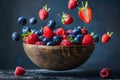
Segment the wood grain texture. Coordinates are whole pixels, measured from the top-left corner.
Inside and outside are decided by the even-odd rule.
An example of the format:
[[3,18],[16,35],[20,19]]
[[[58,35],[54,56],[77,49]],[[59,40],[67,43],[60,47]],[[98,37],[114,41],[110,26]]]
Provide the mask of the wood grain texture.
[[23,47],[27,55],[30,59],[31,61],[37,65],[42,68],[53,70],[67,70],[75,68],[79,66],[85,62],[89,57],[92,53],[95,47],[95,45],[86,45],[82,46],[84,45],[78,46],[65,47],[59,46],[43,46],[28,44],[23,43]]

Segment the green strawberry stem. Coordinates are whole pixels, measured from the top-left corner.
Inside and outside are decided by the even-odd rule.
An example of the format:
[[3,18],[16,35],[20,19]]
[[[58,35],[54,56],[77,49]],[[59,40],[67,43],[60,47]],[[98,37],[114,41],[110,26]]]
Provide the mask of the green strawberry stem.
[[74,39],[72,37],[68,36],[67,38],[70,42],[74,42]]
[[50,9],[51,8],[48,8],[47,4],[43,6],[43,9],[47,10],[49,13]]
[[83,1],[82,0],[82,7],[78,7],[79,11],[81,9],[86,9],[88,6],[88,1],[85,2],[85,5]]
[[94,36],[94,32],[93,31],[90,35],[93,37]]
[[33,32],[28,32],[25,34],[20,35],[22,36],[22,40],[26,39],[24,38],[26,37],[32,33]]
[[111,33],[109,32],[106,33],[111,37],[113,33],[112,31]]

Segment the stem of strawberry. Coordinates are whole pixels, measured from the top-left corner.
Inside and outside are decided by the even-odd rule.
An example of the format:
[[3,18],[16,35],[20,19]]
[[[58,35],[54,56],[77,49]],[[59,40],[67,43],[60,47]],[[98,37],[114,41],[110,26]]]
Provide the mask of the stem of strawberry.
[[111,37],[113,33],[112,31],[111,33],[109,32],[106,33]]
[[50,9],[50,7],[49,9],[46,3],[43,7],[43,9],[47,10],[49,13]]

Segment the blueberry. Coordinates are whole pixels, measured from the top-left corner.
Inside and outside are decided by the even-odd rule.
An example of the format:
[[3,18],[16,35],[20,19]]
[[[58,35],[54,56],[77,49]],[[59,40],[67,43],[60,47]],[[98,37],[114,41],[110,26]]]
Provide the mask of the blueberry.
[[48,43],[46,42],[48,42],[52,39],[47,38],[43,38],[42,42],[46,44]]
[[37,19],[35,18],[30,18],[29,23],[33,25],[37,23]]
[[25,34],[29,32],[31,32],[31,28],[27,26],[25,26],[24,28],[23,26],[22,33]]
[[24,25],[28,24],[27,23],[27,19],[24,17],[19,17],[18,20],[18,24],[23,26]]
[[19,33],[17,32],[13,32],[12,35],[12,40],[15,41],[19,41],[21,37]]
[[93,37],[95,42],[97,42],[95,43],[99,42],[99,36],[98,35],[94,35]]
[[77,34],[81,34],[82,33],[80,28],[74,28],[72,32],[72,34],[77,35]]
[[42,36],[39,36],[39,38],[42,42],[44,38],[44,36],[40,35]]
[[74,42],[75,44],[79,44],[81,42],[80,39],[75,37],[74,40]]
[[70,35],[67,36],[74,39],[75,37],[75,35],[74,34],[70,34]]
[[76,38],[83,38],[83,35],[82,34],[78,34],[77,36],[76,34]]
[[55,42],[53,41],[49,41],[49,43],[48,41],[46,45],[49,46],[54,46],[55,44]]
[[56,22],[53,20],[49,20],[47,26],[54,30],[56,25]]
[[53,37],[53,42],[54,40],[55,44],[59,44],[61,41],[61,37],[57,35]]
[[38,36],[42,35],[43,32],[41,28],[40,30],[35,31],[35,34],[40,35]]

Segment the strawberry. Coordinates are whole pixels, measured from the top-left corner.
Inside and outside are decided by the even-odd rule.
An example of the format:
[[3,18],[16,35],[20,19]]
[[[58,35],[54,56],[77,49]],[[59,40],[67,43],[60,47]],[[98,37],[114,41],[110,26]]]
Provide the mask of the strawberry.
[[46,26],[43,28],[43,36],[46,38],[52,38],[54,36],[54,32],[53,31],[50,27]]
[[[61,20],[64,25],[68,25],[72,23],[73,21],[73,19],[71,15],[69,14],[67,14],[63,12],[63,14]],[[61,17],[59,14],[57,15]]]
[[24,38],[24,42],[30,44],[35,44],[38,40],[39,42],[39,36],[37,34],[33,33],[31,34],[30,34],[26,37]]
[[82,41],[82,45],[93,45],[94,44],[94,40],[92,36],[93,35],[87,34],[85,35],[84,36]]
[[112,31],[111,33],[109,32],[105,33],[107,34],[103,34],[102,39],[102,43],[104,43],[104,44],[110,41],[111,37],[113,33]]
[[100,75],[103,79],[104,77],[104,79],[109,78],[112,76],[112,71],[111,70],[107,68],[103,68],[102,70],[101,68]]
[[25,69],[19,66],[17,66],[14,72],[15,77],[16,76],[20,76],[24,75],[26,71],[25,70]]
[[43,6],[43,8],[39,10],[39,17],[41,20],[45,20],[49,15],[49,13],[48,13],[50,10],[51,9],[47,7],[47,5]]
[[89,34],[88,33],[87,29],[83,27],[82,29],[81,27],[81,31],[83,35]]
[[92,21],[92,10],[89,6],[88,8],[88,2],[86,1],[85,7],[82,1],[82,7],[79,8],[78,14],[79,18],[85,23],[88,24]]
[[72,42],[68,41],[70,40],[65,39],[64,38],[60,44],[60,46],[73,46]]
[[61,37],[63,37],[63,35],[66,35],[66,30],[63,28],[58,28],[56,32],[56,36],[57,35]]
[[71,10],[76,7],[77,7],[79,3],[78,2],[77,0],[69,0],[68,5],[68,9]]

